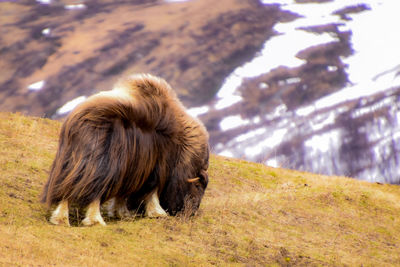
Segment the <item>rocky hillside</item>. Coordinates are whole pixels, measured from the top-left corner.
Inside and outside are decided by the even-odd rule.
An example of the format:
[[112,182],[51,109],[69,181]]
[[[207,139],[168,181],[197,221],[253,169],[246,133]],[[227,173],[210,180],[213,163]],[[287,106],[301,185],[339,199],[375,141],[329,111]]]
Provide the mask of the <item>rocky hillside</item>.
[[29,114],[50,117],[56,115],[56,111],[67,102],[83,95],[89,95],[98,91],[109,90],[121,75],[142,72],[149,72],[163,77],[176,89],[180,97],[190,106],[204,103],[212,98],[223,82],[225,77],[237,66],[251,59],[261,47],[264,41],[274,34],[272,26],[279,21],[284,21],[294,17],[288,12],[281,11],[277,5],[264,6],[257,1],[245,1],[223,0],[217,2],[209,0],[193,1],[182,3],[170,3],[161,0],[77,1],[62,0],[64,1],[8,1],[0,3],[0,52],[1,58],[0,69],[5,70],[0,73],[0,110],[27,112]]
[[199,115],[211,132],[215,153],[243,158],[273,166],[278,166],[332,175],[345,175],[376,182],[400,183],[399,163],[400,141],[400,76],[399,53],[400,37],[390,34],[400,21],[396,11],[399,3],[378,3],[374,1],[332,1],[318,0],[306,1],[262,0],[266,4],[279,3],[281,9],[299,15],[295,20],[274,25],[274,30],[279,33],[266,41],[262,49],[251,61],[235,69],[217,95],[218,101],[204,107]]
[[119,77],[135,72],[149,72],[164,77],[173,86],[192,114],[197,115],[206,125],[211,135],[211,144],[216,154],[241,158],[270,165],[331,175],[345,175],[375,182],[399,184],[400,146],[400,49],[400,40],[396,26],[400,24],[400,18],[396,12],[400,7],[397,1],[351,0],[250,0],[246,1],[224,0],[219,1],[203,0],[190,1],[162,0],[109,1],[79,0],[24,0],[20,1],[0,1],[0,111],[18,111],[33,115],[57,118],[62,117],[71,107],[92,93],[110,89]]
[[69,214],[77,222],[71,227],[53,226],[48,223],[49,212],[37,202],[40,191],[47,178],[49,168],[55,154],[60,123],[55,121],[0,112],[0,265],[11,266],[209,266],[217,265],[284,266],[400,266],[400,220],[400,190],[398,186],[364,182],[344,177],[330,177],[264,166],[239,160],[215,156],[211,157],[210,182],[198,214],[192,218],[170,217],[162,219],[132,218],[121,221],[106,218],[107,226],[83,227],[79,225],[81,219],[75,209]]

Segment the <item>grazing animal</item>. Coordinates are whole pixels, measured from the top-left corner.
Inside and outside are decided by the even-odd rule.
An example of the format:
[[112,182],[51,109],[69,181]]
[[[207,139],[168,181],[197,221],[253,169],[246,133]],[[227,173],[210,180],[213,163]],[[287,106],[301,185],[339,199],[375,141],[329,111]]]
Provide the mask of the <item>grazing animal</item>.
[[69,204],[74,203],[81,207],[88,207],[82,225],[105,224],[100,212],[100,206],[107,201],[108,216],[129,216],[129,209],[143,207],[145,214],[150,217],[166,216],[167,212],[172,215],[182,212],[196,212],[208,183],[207,173],[209,158],[208,133],[202,123],[189,115],[167,82],[162,79],[146,74],[132,76],[122,80],[110,91],[101,92],[90,97],[71,112],[62,125],[57,153],[40,200],[50,206],[57,205],[50,218],[50,223],[69,225]]

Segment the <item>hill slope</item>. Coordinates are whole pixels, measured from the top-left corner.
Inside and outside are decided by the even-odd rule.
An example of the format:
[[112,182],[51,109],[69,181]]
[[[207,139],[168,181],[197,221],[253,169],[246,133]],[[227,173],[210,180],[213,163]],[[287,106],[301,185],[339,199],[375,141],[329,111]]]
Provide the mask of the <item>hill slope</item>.
[[16,114],[0,113],[0,265],[69,266],[81,266],[190,265],[194,266],[221,265],[264,265],[271,266],[288,265],[321,265],[380,266],[400,265],[400,187],[391,185],[372,184],[343,177],[328,177],[307,173],[271,168],[258,164],[215,156],[211,158],[210,183],[198,215],[192,218],[170,217],[163,219],[139,218],[121,221],[106,219],[107,227],[63,227],[50,225],[47,220],[49,214],[38,201],[38,196],[47,177],[47,173],[56,151],[59,122],[44,119],[27,117]]

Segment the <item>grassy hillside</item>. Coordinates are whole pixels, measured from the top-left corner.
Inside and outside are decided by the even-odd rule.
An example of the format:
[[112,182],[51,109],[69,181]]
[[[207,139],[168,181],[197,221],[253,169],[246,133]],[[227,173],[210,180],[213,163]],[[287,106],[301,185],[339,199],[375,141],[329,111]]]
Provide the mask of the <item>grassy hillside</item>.
[[106,219],[108,226],[80,227],[51,226],[47,221],[49,213],[37,200],[57,148],[57,137],[60,124],[54,121],[0,112],[0,265],[33,266],[205,266],[213,265],[252,266],[344,266],[400,266],[400,186],[373,184],[342,177],[329,177],[307,173],[266,167],[258,164],[215,156],[211,158],[210,183],[198,215],[192,218],[172,217],[161,219],[139,218],[121,221]]

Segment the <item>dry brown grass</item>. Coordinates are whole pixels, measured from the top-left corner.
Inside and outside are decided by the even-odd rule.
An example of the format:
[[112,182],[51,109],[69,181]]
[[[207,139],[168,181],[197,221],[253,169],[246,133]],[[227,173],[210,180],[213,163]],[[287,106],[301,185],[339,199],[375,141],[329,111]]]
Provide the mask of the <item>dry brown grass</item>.
[[59,227],[50,225],[47,221],[48,212],[38,202],[38,197],[56,150],[59,123],[49,120],[28,117],[0,112],[0,265],[27,266],[206,266],[214,265],[229,266],[400,266],[400,190],[399,186],[373,184],[342,177],[329,177],[307,173],[266,167],[258,164],[215,156],[211,158],[210,183],[198,214],[193,217],[170,217],[163,219],[152,219],[140,218],[118,221],[109,219],[107,227]]

